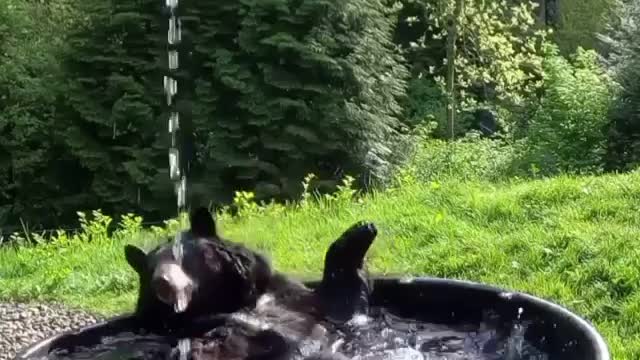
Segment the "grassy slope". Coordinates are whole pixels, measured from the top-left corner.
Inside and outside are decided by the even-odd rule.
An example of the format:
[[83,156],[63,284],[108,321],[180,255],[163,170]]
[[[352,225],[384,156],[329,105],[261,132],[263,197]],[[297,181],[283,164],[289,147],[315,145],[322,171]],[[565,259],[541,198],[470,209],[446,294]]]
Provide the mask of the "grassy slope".
[[[381,273],[411,273],[481,281],[531,293],[560,303],[593,321],[609,343],[615,359],[640,359],[640,261],[636,238],[639,233],[640,173],[631,175],[578,178],[563,177],[550,180],[500,185],[473,183],[413,184],[357,202],[331,206],[311,206],[221,223],[223,233],[236,240],[245,242],[270,254],[277,268],[302,276],[318,275],[324,250],[330,241],[354,221],[361,219],[374,220],[381,232],[371,251],[370,262],[374,271]],[[135,291],[135,278],[124,262],[121,248],[125,241],[145,242],[151,240],[148,233],[114,239],[96,239],[91,242],[75,241],[62,245],[14,250],[0,250],[0,298],[56,298],[68,303],[109,313],[131,309]]]

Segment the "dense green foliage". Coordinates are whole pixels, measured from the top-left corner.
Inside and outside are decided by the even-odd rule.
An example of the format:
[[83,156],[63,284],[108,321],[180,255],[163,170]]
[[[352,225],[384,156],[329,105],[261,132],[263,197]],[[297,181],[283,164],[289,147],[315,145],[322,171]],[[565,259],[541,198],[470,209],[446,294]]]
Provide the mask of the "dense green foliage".
[[162,89],[158,84],[161,72],[158,59],[165,54],[159,42],[161,38],[160,16],[161,4],[151,0],[135,2],[115,0],[111,2],[83,2],[79,5],[83,13],[92,15],[87,21],[73,28],[66,39],[68,47],[63,63],[66,81],[60,84],[64,89],[62,104],[58,109],[57,123],[70,158],[66,167],[73,177],[68,181],[73,184],[76,192],[92,195],[82,203],[117,213],[124,213],[132,209],[150,215],[163,204],[157,200],[157,194],[172,194],[161,186],[169,180],[164,169],[166,165],[166,144],[159,125],[165,122],[161,109]]
[[558,2],[558,15],[555,21],[555,29],[553,37],[558,44],[563,54],[567,55],[576,51],[578,47],[602,50],[602,45],[598,40],[598,34],[604,31],[607,25],[611,20],[612,12],[615,8],[615,4],[617,0],[563,0]]
[[607,61],[613,75],[622,89],[611,112],[611,122],[609,149],[607,160],[607,167],[611,169],[626,170],[636,168],[640,163],[640,49],[638,45],[640,41],[640,2],[634,1],[624,1],[619,7],[617,13],[617,20],[610,28],[605,39],[610,51]]
[[[458,111],[463,115],[461,123],[456,125],[456,134],[461,135],[474,127],[474,120],[467,117],[480,107],[502,115],[501,124],[507,128],[513,127],[512,119],[504,114],[522,106],[526,98],[542,85],[542,48],[548,32],[536,24],[535,4],[528,1],[516,2],[504,0],[490,2],[471,0],[465,0],[464,9],[457,20],[457,50],[455,60],[455,76],[456,97],[460,98]],[[413,122],[424,120],[423,116],[433,116],[439,125],[433,135],[442,136],[445,119],[438,114],[446,107],[445,82],[448,60],[445,55],[448,21],[453,15],[453,2],[448,1],[425,0],[413,2],[409,0],[400,15],[395,39],[404,47],[414,75],[409,93],[413,101],[407,105],[407,115]],[[432,103],[439,98],[443,99],[436,104]]]
[[53,28],[63,33],[70,26],[73,13],[68,1],[55,2],[49,6],[38,2],[6,1],[0,8],[0,224],[20,225],[19,217],[28,222],[44,217],[54,219],[81,203],[72,200],[78,193],[69,182],[71,169],[65,169],[64,139],[55,132],[57,95],[63,78],[58,61],[62,40]]
[[608,124],[607,114],[611,106],[613,89],[612,83],[597,62],[597,54],[593,51],[585,51],[579,48],[571,61],[559,56],[555,47],[550,47],[543,65],[546,77],[541,100],[532,104],[531,116],[528,120],[527,127],[526,151],[528,158],[526,162],[545,175],[580,172],[597,173],[603,171],[606,143],[606,128]]
[[405,70],[391,40],[392,22],[389,11],[380,1],[352,0],[339,2],[322,0],[304,1],[265,1],[256,0],[205,5],[190,4],[186,11],[194,13],[193,27],[194,73],[199,75],[195,85],[195,99],[201,99],[192,110],[196,131],[206,134],[198,139],[204,181],[211,197],[217,193],[231,194],[231,189],[255,189],[257,198],[285,195],[292,196],[300,191],[299,182],[307,172],[317,173],[322,179],[330,180],[337,171],[384,178],[399,136],[401,107],[397,103],[404,94]]
[[[318,277],[322,267],[323,253],[330,241],[355,221],[367,219],[375,222],[381,231],[370,252],[368,263],[375,274],[413,274],[479,281],[534,294],[559,303],[592,321],[605,338],[615,360],[634,360],[640,358],[640,259],[634,238],[640,231],[637,203],[640,192],[640,173],[594,177],[559,177],[554,179],[497,184],[482,180],[464,181],[440,176],[440,181],[424,182],[405,174],[398,178],[398,185],[387,191],[351,200],[351,189],[346,187],[334,196],[286,206],[259,207],[246,201],[246,196],[239,197],[237,203],[243,214],[235,219],[223,213],[219,218],[223,235],[270,254],[276,268],[301,277]],[[75,235],[60,234],[51,242],[37,246],[7,247],[0,249],[0,299],[54,299],[109,314],[131,310],[135,302],[136,274],[127,265],[123,255],[123,244],[133,242],[148,247],[163,239],[160,235],[178,229],[177,221],[146,231],[140,227],[141,218],[132,216],[122,219],[118,231],[110,236],[106,228],[112,219],[104,215],[83,218],[83,230]],[[464,161],[450,162],[452,174],[467,173]],[[458,149],[462,159],[473,158],[474,149]]]
[[[250,0],[205,4],[182,0],[183,29],[177,99],[183,133],[183,162],[188,162],[191,202],[226,203],[237,190],[252,191],[258,200],[297,198],[303,176],[311,172],[318,175],[312,186],[324,190],[332,190],[344,174],[354,175],[360,185],[385,184],[414,148],[429,147],[429,139],[443,137],[448,98],[443,83],[446,72],[446,39],[452,8],[447,1],[421,0],[386,1],[274,0],[269,2]],[[161,82],[167,68],[166,41],[167,21],[160,1],[57,0],[45,2],[6,1],[0,8],[0,218],[3,233],[33,226],[74,226],[76,210],[100,209],[115,215],[133,211],[152,221],[173,215],[175,202],[167,172],[167,112]],[[490,2],[467,0],[458,20],[457,53],[455,60],[456,136],[461,137],[495,119],[500,141],[490,143],[510,161],[495,178],[633,168],[638,159],[636,141],[638,54],[632,45],[638,29],[629,26],[637,2],[601,1],[593,4],[621,13],[620,21],[574,28],[572,24],[591,22],[575,2],[505,0]],[[572,51],[580,46],[604,51],[612,77],[605,75],[593,52]],[[596,47],[590,39],[607,24],[615,41]],[[424,159],[422,173],[435,175],[451,156],[439,162]],[[552,41],[559,41],[560,54],[549,50]],[[431,127],[428,137],[409,135]],[[461,143],[477,146],[467,138]]]
[[[353,0],[339,2],[323,0],[289,1],[245,1],[211,5],[186,1],[182,1],[183,37],[178,78],[178,107],[181,111],[184,159],[190,166],[191,197],[217,202],[230,200],[234,190],[253,190],[259,198],[289,198],[300,193],[300,179],[309,171],[319,174],[326,189],[335,188],[335,174],[352,173],[364,182],[387,179],[392,165],[399,160],[402,131],[400,102],[405,94],[406,69],[391,40],[394,10],[377,1]],[[20,32],[18,39],[2,38],[6,61],[2,61],[2,97],[0,169],[1,187],[0,224],[16,226],[23,222],[49,226],[73,223],[76,210],[100,208],[116,215],[132,210],[154,220],[172,215],[175,206],[167,174],[167,109],[163,104],[162,77],[167,67],[164,33],[168,30],[160,1],[85,1],[61,0],[39,5],[17,3],[2,9],[7,30]],[[40,22],[29,14],[40,10],[52,12],[56,17]],[[70,20],[56,32],[43,31],[45,24],[53,28],[58,18]],[[74,4],[75,14],[57,5]]]

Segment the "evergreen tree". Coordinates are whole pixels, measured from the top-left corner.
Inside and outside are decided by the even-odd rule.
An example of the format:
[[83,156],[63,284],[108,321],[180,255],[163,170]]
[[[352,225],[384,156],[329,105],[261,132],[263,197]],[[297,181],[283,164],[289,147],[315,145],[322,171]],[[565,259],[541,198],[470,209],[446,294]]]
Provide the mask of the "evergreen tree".
[[[345,174],[384,178],[395,159],[393,152],[401,136],[399,99],[403,97],[406,70],[390,39],[393,22],[388,7],[380,1],[350,0],[247,0],[206,3],[183,0],[179,2],[183,27],[179,61],[177,104],[181,117],[183,165],[188,162],[191,201],[228,200],[236,189],[255,190],[259,197],[289,197],[297,194],[302,177],[311,171],[326,179]],[[99,208],[113,215],[134,211],[149,218],[172,216],[176,204],[168,173],[167,109],[161,82],[167,68],[166,38],[167,24],[163,3],[155,0],[128,1],[120,0],[57,0],[50,3],[60,15],[73,10],[78,16],[55,16],[40,24],[33,46],[12,46],[12,50],[33,49],[45,41],[52,50],[29,69],[21,69],[27,58],[1,63],[0,86],[13,89],[10,97],[0,93],[0,103],[5,111],[0,114],[0,161],[4,165],[0,172],[0,221],[19,225],[18,215],[34,222],[62,221],[75,224],[76,211]],[[60,34],[39,28],[54,22],[65,24]],[[0,33],[0,46],[5,47],[6,39]]]
[[59,66],[60,50],[64,43],[67,28],[76,17],[69,0],[61,0],[45,3],[8,0],[0,9],[0,232],[22,231],[24,226],[35,231],[34,225],[54,226],[63,224],[66,219],[76,220],[74,208],[81,204],[73,176],[78,166],[65,150],[64,141],[55,135],[57,96],[65,90],[59,85],[62,75]]
[[381,1],[352,0],[344,1],[316,0],[242,0],[191,5],[194,31],[194,68],[199,75],[195,87],[198,104],[194,106],[194,126],[202,136],[197,136],[200,163],[204,165],[203,173],[213,189],[225,194],[238,189],[256,190],[259,198],[294,195],[299,189],[299,183],[307,172],[313,172],[326,179],[337,173],[345,173],[383,176],[398,135],[400,108],[397,101],[404,93],[405,69],[391,42],[392,19]]
[[67,78],[67,91],[60,117],[58,132],[65,137],[67,146],[86,172],[77,190],[90,195],[84,203],[85,209],[100,208],[109,213],[116,214],[134,212],[149,216],[167,215],[175,201],[168,180],[166,130],[166,115],[162,108],[162,60],[167,56],[161,41],[166,42],[161,24],[166,23],[162,16],[162,2],[151,0],[132,2],[123,0],[101,1],[90,0],[82,4],[83,13],[88,15],[88,21],[78,26],[68,39],[70,49],[64,64]]
[[608,35],[600,37],[608,47],[609,53],[606,62],[614,76],[620,86],[617,103],[612,112],[607,165],[611,169],[629,169],[636,168],[640,163],[640,49],[638,45],[640,41],[640,2],[633,0],[621,1],[617,4],[617,21],[610,26]]

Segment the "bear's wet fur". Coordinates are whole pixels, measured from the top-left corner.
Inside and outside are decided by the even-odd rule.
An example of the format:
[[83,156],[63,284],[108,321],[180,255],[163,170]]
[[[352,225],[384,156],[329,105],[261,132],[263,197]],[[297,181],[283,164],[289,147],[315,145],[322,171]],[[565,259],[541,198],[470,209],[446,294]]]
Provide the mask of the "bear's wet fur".
[[135,314],[142,326],[154,331],[159,331],[188,325],[190,321],[204,315],[220,313],[230,313],[245,307],[253,307],[258,297],[265,292],[272,277],[270,264],[265,257],[239,244],[233,243],[217,236],[203,237],[193,233],[191,229],[182,233],[182,261],[179,265],[190,278],[196,280],[194,294],[186,311],[177,314],[173,307],[161,301],[156,295],[152,285],[152,277],[156,268],[162,264],[178,263],[174,255],[174,244],[171,239],[155,248],[148,253],[132,245],[125,245],[125,257],[130,266],[139,274],[139,288]]
[[[281,273],[274,271],[266,257],[241,245],[222,238],[218,235],[212,215],[205,208],[198,208],[190,215],[191,227],[182,233],[183,261],[179,265],[195,283],[191,300],[185,311],[176,313],[173,307],[160,300],[151,285],[154,272],[160,264],[176,262],[171,241],[157,247],[147,254],[135,246],[127,245],[125,251],[127,261],[139,275],[140,285],[135,314],[140,326],[155,332],[162,331],[179,332],[181,336],[198,337],[193,353],[194,359],[226,359],[230,358],[275,360],[288,358],[302,340],[314,338],[326,343],[327,337],[326,319],[345,321],[356,313],[365,313],[368,309],[368,297],[371,290],[363,272],[363,258],[378,233],[374,225],[361,222],[356,223],[331,244],[326,254],[323,278],[318,288],[313,290]],[[317,358],[334,358],[342,355],[324,353],[313,354]]]

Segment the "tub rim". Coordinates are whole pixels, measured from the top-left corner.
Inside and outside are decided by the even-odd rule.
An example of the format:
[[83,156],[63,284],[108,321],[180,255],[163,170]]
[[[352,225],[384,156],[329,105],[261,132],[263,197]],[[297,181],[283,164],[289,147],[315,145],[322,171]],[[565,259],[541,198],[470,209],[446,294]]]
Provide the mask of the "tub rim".
[[[576,326],[576,330],[584,334],[594,351],[596,360],[611,360],[610,351],[603,337],[597,330],[593,324],[565,307],[545,299],[520,291],[512,291],[492,285],[466,280],[441,278],[425,276],[373,276],[369,278],[374,283],[374,291],[378,284],[419,285],[418,287],[425,286],[443,286],[482,292],[491,293],[501,298],[506,302],[511,301],[520,301],[537,306],[547,312],[566,318]],[[92,330],[109,327],[125,327],[132,321],[132,313],[119,314],[94,324],[56,334],[26,346],[15,355],[14,360],[25,360],[37,353],[49,350],[52,343],[61,338],[71,335],[77,335]],[[315,287],[321,280],[305,280],[305,284],[310,287]]]

